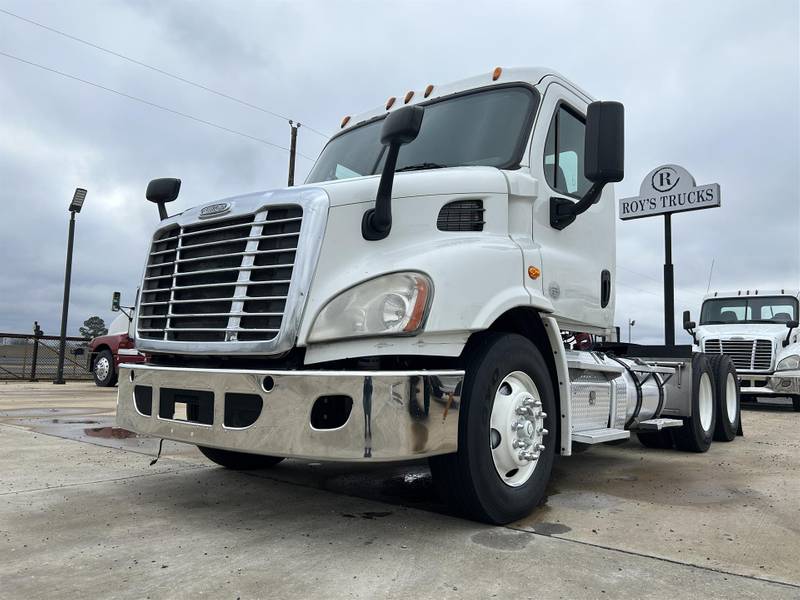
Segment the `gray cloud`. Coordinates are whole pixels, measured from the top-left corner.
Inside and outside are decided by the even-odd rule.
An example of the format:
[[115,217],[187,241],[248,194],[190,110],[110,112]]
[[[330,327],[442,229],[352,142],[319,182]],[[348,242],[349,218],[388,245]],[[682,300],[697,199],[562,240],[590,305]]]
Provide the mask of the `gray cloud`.
[[[409,10],[392,10],[378,3],[83,2],[79,4],[5,2],[7,9],[327,131],[334,131],[343,115],[359,112],[412,89],[459,79],[501,65],[550,65],[597,97],[625,102],[627,126],[627,178],[616,187],[618,197],[636,195],[642,176],[659,163],[676,162],[688,168],[701,183],[716,181],[722,185],[723,208],[676,216],[673,221],[677,309],[698,310],[713,257],[715,264],[711,289],[800,286],[800,30],[800,10],[793,0],[768,2],[618,2],[601,5],[589,2],[489,4],[408,2]],[[48,333],[58,329],[69,198],[76,185],[90,189],[83,213],[79,214],[69,329],[72,333],[92,313],[108,318],[111,291],[119,288],[130,300],[140,275],[149,235],[157,220],[155,207],[142,201],[147,180],[159,176],[179,176],[185,184],[173,211],[224,196],[285,185],[287,156],[279,150],[0,57],[0,200],[5,211],[0,226],[0,330],[26,331],[37,318]],[[276,143],[288,144],[288,124],[1,14],[0,50]],[[663,247],[661,219],[618,223],[618,323],[636,317],[635,340],[656,342],[662,334],[661,270]],[[314,157],[325,141],[301,128],[300,151]],[[302,178],[311,165],[302,159],[297,167]]]

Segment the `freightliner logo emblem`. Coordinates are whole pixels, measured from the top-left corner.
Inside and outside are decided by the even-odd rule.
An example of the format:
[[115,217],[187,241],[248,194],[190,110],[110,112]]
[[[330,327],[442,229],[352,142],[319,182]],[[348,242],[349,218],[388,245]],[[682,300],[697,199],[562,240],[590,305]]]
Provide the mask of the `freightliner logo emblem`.
[[204,218],[221,215],[227,212],[231,209],[231,203],[227,202],[221,203],[216,203],[208,205],[202,208],[200,212],[200,218]]

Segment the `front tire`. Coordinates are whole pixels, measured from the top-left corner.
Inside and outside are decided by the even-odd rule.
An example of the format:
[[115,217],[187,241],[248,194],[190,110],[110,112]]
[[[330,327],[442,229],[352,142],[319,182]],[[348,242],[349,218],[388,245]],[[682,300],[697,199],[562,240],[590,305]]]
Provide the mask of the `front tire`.
[[692,364],[692,382],[691,417],[684,419],[684,425],[673,430],[673,438],[676,446],[679,450],[702,453],[707,451],[710,447],[715,429],[717,416],[713,374],[706,358],[701,354],[695,354]]
[[117,373],[113,355],[110,350],[104,349],[95,356],[92,366],[92,371],[94,380],[97,386],[102,387],[109,387],[114,386],[117,382]]
[[246,453],[201,446],[197,446],[201,453],[214,463],[232,470],[255,470],[273,467],[282,461],[284,457],[279,457]]
[[800,396],[793,396],[792,399],[793,406],[793,410],[796,412],[800,412]]
[[539,351],[528,339],[517,334],[492,333],[483,334],[467,349],[464,381],[459,418],[458,450],[455,454],[433,457],[429,460],[436,484],[449,504],[458,512],[470,518],[493,524],[504,524],[524,517],[542,501],[550,475],[555,453],[557,414],[550,373]]

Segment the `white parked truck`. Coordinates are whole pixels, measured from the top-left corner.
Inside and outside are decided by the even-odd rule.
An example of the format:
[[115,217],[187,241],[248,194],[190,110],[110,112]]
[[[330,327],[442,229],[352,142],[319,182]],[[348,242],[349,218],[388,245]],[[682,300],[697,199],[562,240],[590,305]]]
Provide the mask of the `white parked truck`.
[[740,415],[735,371],[726,356],[710,361],[687,346],[651,347],[587,343],[588,337],[611,340],[614,332],[615,206],[612,182],[623,179],[623,107],[617,102],[598,102],[551,69],[499,69],[452,84],[411,91],[363,115],[345,118],[318,158],[304,185],[217,200],[168,218],[165,204],[178,196],[180,179],[152,180],[146,198],[157,203],[163,220],[153,236],[137,304],[136,343],[149,357],[147,365],[123,365],[118,402],[118,425],[136,432],[196,444],[209,459],[231,468],[269,467],[286,457],[340,461],[397,461],[428,457],[435,481],[453,506],[468,516],[495,524],[525,516],[543,498],[555,454],[570,455],[575,447],[626,439],[635,431],[645,445],[705,451],[713,439],[733,440]]
[[734,292],[716,292],[704,297],[698,325],[692,322],[688,312],[684,314],[684,327],[693,336],[697,349],[706,353],[730,355],[737,370],[742,395],[752,400],[762,397],[790,397],[795,411],[800,411],[800,333],[798,327],[800,292],[796,289],[774,290],[742,290]]

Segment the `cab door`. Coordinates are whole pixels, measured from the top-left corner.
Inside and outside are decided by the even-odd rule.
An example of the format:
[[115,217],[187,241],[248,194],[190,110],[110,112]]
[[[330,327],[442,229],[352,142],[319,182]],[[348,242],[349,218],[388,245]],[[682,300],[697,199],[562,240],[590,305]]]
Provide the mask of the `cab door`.
[[531,144],[530,161],[531,174],[539,181],[539,192],[533,207],[532,238],[541,249],[543,294],[554,306],[554,314],[564,325],[578,330],[598,332],[613,326],[614,303],[612,286],[614,279],[615,251],[615,212],[612,185],[606,185],[598,201],[566,227],[560,230],[550,226],[550,198],[561,198],[577,202],[592,184],[584,176],[585,117],[589,99],[551,79],[543,81],[543,98]]

